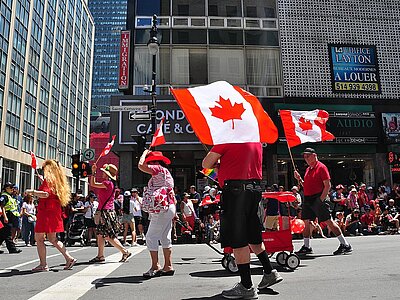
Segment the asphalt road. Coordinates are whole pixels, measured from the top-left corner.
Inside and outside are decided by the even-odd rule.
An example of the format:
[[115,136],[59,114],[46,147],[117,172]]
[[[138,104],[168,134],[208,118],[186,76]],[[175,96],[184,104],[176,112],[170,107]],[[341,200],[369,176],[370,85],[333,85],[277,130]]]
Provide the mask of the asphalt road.
[[[69,249],[78,260],[73,270],[63,271],[64,258],[52,247],[48,247],[48,263],[51,268],[49,272],[33,273],[29,270],[38,264],[35,246],[31,248],[22,247],[22,254],[0,254],[0,299],[88,299],[183,299],[187,300],[202,299],[222,299],[219,292],[234,285],[238,280],[238,276],[223,269],[220,263],[222,256],[204,244],[174,245],[173,258],[176,271],[174,277],[162,277],[145,280],[140,275],[150,267],[148,251],[142,246],[129,248],[134,254],[127,263],[118,263],[121,256],[114,248],[106,248],[107,259],[105,264],[91,265],[86,262],[96,255],[96,247],[70,247]],[[369,236],[348,238],[355,251],[351,255],[333,256],[332,252],[339,246],[336,238],[311,240],[311,245],[314,249],[314,254],[303,258],[298,269],[291,271],[277,265],[273,257],[273,263],[284,278],[284,281],[259,293],[259,299],[353,299],[400,299],[400,234],[391,236]],[[261,280],[262,270],[256,258],[252,258],[253,283],[257,284]],[[302,241],[294,240],[296,250],[301,246]]]

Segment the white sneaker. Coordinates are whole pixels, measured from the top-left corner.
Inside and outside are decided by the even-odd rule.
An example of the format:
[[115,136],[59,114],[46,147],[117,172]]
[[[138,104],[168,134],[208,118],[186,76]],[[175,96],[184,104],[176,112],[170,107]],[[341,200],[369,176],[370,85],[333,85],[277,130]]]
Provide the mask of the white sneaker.
[[258,286],[259,289],[264,289],[282,281],[283,279],[275,269],[269,274],[267,274],[263,273],[263,277],[261,281]]
[[132,245],[130,243],[126,242],[122,245],[124,246],[129,247]]
[[253,286],[248,289],[245,288],[241,283],[237,283],[232,289],[222,291],[222,295],[224,298],[231,299],[258,299],[258,295],[257,292]]

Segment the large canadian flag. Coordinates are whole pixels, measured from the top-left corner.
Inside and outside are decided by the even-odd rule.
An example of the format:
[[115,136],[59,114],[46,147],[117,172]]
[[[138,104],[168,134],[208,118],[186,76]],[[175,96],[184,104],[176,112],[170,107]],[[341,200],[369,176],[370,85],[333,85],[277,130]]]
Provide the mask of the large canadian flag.
[[293,147],[308,142],[317,142],[329,140],[333,140],[335,136],[326,130],[326,123],[330,115],[324,110],[317,109],[312,111],[302,111],[280,110],[280,114],[287,141],[289,147]]
[[263,142],[268,143],[274,143],[279,135],[276,127],[255,96],[239,87],[233,86],[224,81],[219,81],[208,85],[186,89],[171,89],[173,95],[177,101],[194,131],[202,143],[208,145],[214,145],[230,143]]
[[163,127],[164,119],[166,118],[162,118],[155,132],[151,142],[150,147],[155,147],[166,143],[165,138],[163,132]]

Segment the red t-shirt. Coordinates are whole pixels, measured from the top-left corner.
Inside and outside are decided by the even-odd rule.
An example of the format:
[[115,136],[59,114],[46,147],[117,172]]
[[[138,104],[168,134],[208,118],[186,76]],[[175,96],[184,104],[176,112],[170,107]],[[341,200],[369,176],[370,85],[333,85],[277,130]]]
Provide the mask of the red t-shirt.
[[262,179],[262,145],[258,142],[254,142],[252,143],[233,143],[217,145],[212,148],[211,152],[217,153],[221,155],[220,162],[220,166],[218,172],[218,180],[221,187],[223,187],[225,180],[237,180],[258,179]]
[[323,181],[332,179],[330,177],[330,176],[329,172],[327,168],[322,162],[318,161],[317,162],[316,164],[313,168],[309,167],[307,169],[304,178],[304,196],[309,196],[317,194],[322,192],[324,188],[324,186]]
[[368,225],[372,225],[374,221],[374,215],[370,213],[365,213],[365,214],[361,216],[360,221],[365,224]]

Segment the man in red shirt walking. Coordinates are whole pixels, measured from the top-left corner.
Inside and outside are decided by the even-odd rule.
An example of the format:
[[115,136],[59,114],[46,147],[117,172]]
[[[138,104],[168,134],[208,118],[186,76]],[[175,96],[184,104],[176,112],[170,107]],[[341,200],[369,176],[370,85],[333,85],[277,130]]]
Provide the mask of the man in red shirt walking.
[[310,221],[315,220],[316,216],[320,222],[325,222],[330,230],[340,240],[340,247],[332,253],[335,255],[349,253],[353,251],[351,246],[344,237],[342,232],[338,225],[332,219],[328,208],[329,204],[326,200],[331,187],[330,176],[328,169],[323,163],[319,161],[316,151],[312,148],[306,148],[302,154],[308,166],[303,180],[297,171],[294,172],[294,177],[304,186],[304,201],[302,207],[302,218],[305,223],[305,228],[303,232],[304,244],[299,251],[295,252],[298,254],[310,254],[313,252],[310,246]]
[[258,295],[252,283],[250,268],[250,251],[249,246],[259,259],[263,266],[264,272],[262,280],[258,285],[258,289],[264,289],[283,280],[276,270],[273,270],[271,265],[262,240],[262,225],[257,213],[262,194],[260,183],[262,176],[262,145],[258,142],[238,143],[222,144],[214,146],[204,159],[202,164],[204,168],[217,168],[219,183],[222,189],[220,222],[221,220],[220,237],[222,247],[232,247],[241,279],[240,283],[236,284],[232,289],[223,291],[222,296],[229,299],[257,299]]

